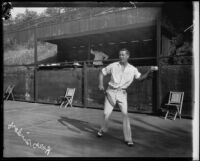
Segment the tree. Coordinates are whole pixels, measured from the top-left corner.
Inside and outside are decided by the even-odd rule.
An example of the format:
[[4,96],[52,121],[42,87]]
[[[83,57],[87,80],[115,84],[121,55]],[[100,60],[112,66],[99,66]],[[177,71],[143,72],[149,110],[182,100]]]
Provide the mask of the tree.
[[79,8],[73,7],[61,7],[61,11],[62,9],[63,13],[67,13],[68,12],[77,10]]
[[27,8],[25,11],[25,13],[19,13],[16,15],[15,22],[16,23],[24,22],[32,19],[38,18],[40,16],[36,13],[38,12],[28,10]]
[[61,13],[61,8],[52,7],[48,7],[50,8],[47,8],[44,12],[46,15],[50,17],[53,16],[57,15]]
[[77,10],[77,8],[73,7],[50,7],[46,9],[43,14],[45,14],[45,15],[50,17],[51,16],[60,15],[58,14],[64,13],[68,13],[68,12]]
[[10,18],[4,21],[3,22],[4,26],[8,26],[14,24],[14,20],[15,20],[12,16],[11,14]]
[[27,9],[25,11],[25,21],[28,20],[38,18],[38,15],[36,11],[31,11]]

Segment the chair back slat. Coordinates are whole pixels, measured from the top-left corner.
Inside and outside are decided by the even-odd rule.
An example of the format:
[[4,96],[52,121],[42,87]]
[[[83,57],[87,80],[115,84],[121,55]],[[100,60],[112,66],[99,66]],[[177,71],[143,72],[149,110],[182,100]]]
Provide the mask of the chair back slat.
[[168,103],[171,104],[181,104],[183,99],[183,93],[185,92],[170,92],[169,101]]
[[13,85],[9,85],[7,88],[5,93],[11,93],[14,87]]
[[5,93],[4,94],[6,101],[10,96],[11,95],[13,99],[14,100],[13,90],[15,86],[16,85],[9,85],[7,88]]
[[67,88],[67,90],[66,90],[64,98],[61,103],[60,107],[61,109],[64,105],[65,108],[67,108],[69,104],[72,108],[73,104],[72,106],[73,100],[73,99],[75,92],[75,88]]
[[[169,106],[170,108],[167,108],[167,113],[166,111],[165,119],[167,118],[169,114],[174,115],[174,121],[176,118],[178,113],[180,120],[181,118],[182,109],[184,94],[184,92],[180,92],[170,91],[169,97],[168,99],[168,103],[164,105],[168,106],[167,107]],[[162,109],[164,109],[163,107]]]
[[65,96],[72,96],[70,97],[74,96],[75,90],[75,88],[67,88],[67,90]]

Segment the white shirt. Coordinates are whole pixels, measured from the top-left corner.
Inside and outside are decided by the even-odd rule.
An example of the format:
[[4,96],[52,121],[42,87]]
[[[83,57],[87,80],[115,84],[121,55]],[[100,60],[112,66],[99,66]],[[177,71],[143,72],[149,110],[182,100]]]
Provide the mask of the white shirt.
[[109,85],[113,87],[114,88],[121,88],[125,89],[132,83],[134,79],[136,79],[140,78],[141,74],[138,70],[137,68],[132,65],[128,63],[129,64],[125,67],[124,71],[122,71],[122,67],[120,63],[119,62],[115,62],[102,69],[102,72],[105,77],[107,74],[111,74],[111,81],[110,79]]
[[102,60],[107,59],[108,59],[108,57],[105,53],[96,51],[92,51],[91,54],[93,54],[95,56],[94,60],[100,60],[98,61],[94,61],[93,64],[96,65],[103,65]]

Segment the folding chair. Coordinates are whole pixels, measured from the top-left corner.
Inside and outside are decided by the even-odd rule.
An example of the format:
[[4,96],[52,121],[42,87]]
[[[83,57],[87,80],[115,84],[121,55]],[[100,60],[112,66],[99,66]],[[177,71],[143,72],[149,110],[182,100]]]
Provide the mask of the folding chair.
[[164,105],[168,107],[166,108],[160,108],[165,111],[166,111],[165,119],[167,119],[168,115],[171,115],[169,114],[173,115],[174,113],[174,121],[176,118],[178,113],[180,119],[181,119],[182,107],[184,95],[184,92],[176,92],[170,91],[168,102],[168,103]]
[[64,106],[66,109],[69,104],[71,108],[72,106],[72,104],[75,91],[75,88],[67,88],[64,98],[62,100],[60,107],[61,108]]
[[10,96],[12,96],[12,100],[14,100],[13,90],[15,86],[16,85],[9,85],[7,88],[5,93],[4,94],[4,100],[8,100]]

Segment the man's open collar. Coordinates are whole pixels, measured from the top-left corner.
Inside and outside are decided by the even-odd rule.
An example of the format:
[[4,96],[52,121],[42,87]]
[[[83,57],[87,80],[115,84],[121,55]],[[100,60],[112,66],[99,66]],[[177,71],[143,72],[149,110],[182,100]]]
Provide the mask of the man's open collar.
[[[132,65],[128,63],[126,67],[130,67]],[[121,66],[120,61],[118,61],[117,64]]]

